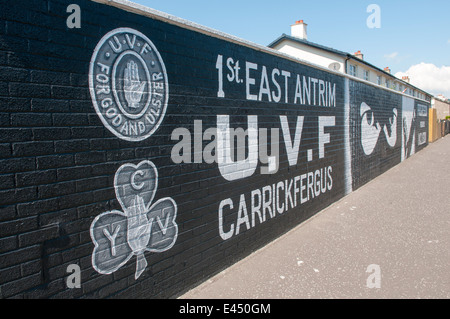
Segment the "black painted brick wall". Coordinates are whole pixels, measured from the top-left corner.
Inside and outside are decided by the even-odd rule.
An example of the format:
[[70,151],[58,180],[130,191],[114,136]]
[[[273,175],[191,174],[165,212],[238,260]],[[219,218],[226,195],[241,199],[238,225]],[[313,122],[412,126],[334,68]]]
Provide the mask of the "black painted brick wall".
[[[384,153],[382,143],[370,159],[362,157],[359,148],[358,117],[356,109],[366,93],[371,96],[365,101],[402,100],[399,95],[361,84],[350,85],[352,123],[345,127],[344,108],[344,78],[246,47],[112,7],[85,0],[69,1],[60,0],[8,1],[0,0],[0,292],[2,298],[164,298],[175,296],[266,244],[328,205],[345,195],[345,166],[351,166],[354,189],[398,163],[401,144]],[[130,27],[147,35],[158,49],[166,66],[169,80],[170,94],[166,115],[161,127],[148,139],[138,143],[121,140],[105,128],[93,108],[88,81],[89,63],[96,45],[107,32],[120,27]],[[136,262],[135,257],[110,275],[101,275],[93,268],[91,259],[94,246],[89,231],[93,220],[103,212],[121,209],[114,191],[114,175],[121,165],[129,163],[136,164],[150,159],[158,169],[159,183],[156,199],[172,197],[178,205],[178,237],[174,246],[164,253],[145,253],[148,265],[141,277],[135,279]],[[260,175],[258,166],[256,173],[245,180],[227,181],[220,175],[216,164],[175,164],[170,160],[171,150],[177,142],[171,139],[172,130],[185,126],[192,134],[194,120],[203,120],[203,130],[216,125],[217,114],[230,115],[234,127],[246,127],[246,115],[258,115],[259,124],[265,128],[280,128],[280,115],[288,116],[292,137],[295,132],[295,117],[304,115],[305,119],[298,164],[289,166],[280,129],[280,169],[275,175]],[[237,59],[326,80],[336,84],[336,108],[301,107],[292,103],[271,103],[245,100],[245,88],[228,84],[226,99],[218,98],[216,59],[219,54]],[[220,237],[218,229],[218,206],[222,199],[231,198],[235,205],[234,212],[224,215],[225,228],[236,222],[239,195],[328,166],[333,166],[333,190],[250,229],[242,224],[241,233],[225,241]],[[332,139],[326,146],[324,159],[317,159],[318,116],[334,116],[336,126],[326,129]],[[71,2],[81,6],[81,29],[68,29],[66,8]],[[81,267],[81,289],[70,289],[66,286],[67,268],[72,263]],[[351,165],[345,159],[344,129],[351,129]],[[314,162],[306,161],[308,148],[314,150]],[[295,81],[290,81],[289,92],[295,91]],[[388,103],[379,103],[379,108],[392,108]]]

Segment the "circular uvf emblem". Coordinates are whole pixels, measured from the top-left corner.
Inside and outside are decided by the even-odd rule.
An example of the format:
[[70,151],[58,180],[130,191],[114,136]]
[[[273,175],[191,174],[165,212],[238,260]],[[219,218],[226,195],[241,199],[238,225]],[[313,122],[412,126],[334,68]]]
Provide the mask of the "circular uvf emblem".
[[167,74],[163,60],[153,43],[143,34],[131,28],[118,28],[106,34],[100,41],[96,47],[90,63],[89,77],[90,93],[96,112],[106,127],[119,138],[129,141],[141,141],[152,135],[160,125],[165,114],[169,94]]

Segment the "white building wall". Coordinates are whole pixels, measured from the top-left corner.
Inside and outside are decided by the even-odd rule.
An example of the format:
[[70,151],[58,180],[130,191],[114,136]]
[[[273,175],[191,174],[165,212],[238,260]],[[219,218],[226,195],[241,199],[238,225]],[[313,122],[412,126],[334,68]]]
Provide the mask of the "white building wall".
[[368,81],[375,84],[378,84],[378,80],[377,76],[381,76],[381,82],[380,86],[401,92],[406,88],[405,94],[414,96],[422,99],[426,99],[424,92],[419,92],[411,86],[397,78],[393,75],[389,76],[377,69],[371,67],[357,60],[353,59],[348,60],[347,65],[347,71],[346,68],[345,58],[334,53],[304,44],[292,41],[283,41],[272,48],[295,58],[307,61],[325,68],[330,68],[330,65],[338,62],[339,68],[338,72],[345,74],[350,74],[349,69],[351,64],[356,66],[356,77],[364,80],[364,70],[369,70],[369,77]]
[[325,68],[329,68],[332,63],[339,63],[339,68],[338,72],[345,73],[345,60],[338,56],[328,52],[305,45],[299,43],[289,42],[282,42],[273,48],[281,52],[299,59],[305,60],[310,62],[321,66]]

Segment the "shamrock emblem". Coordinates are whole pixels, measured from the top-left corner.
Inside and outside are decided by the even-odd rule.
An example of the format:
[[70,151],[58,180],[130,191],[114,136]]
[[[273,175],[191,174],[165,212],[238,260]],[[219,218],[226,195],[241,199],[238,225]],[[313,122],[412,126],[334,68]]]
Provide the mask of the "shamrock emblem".
[[175,221],[177,212],[176,202],[170,197],[161,199],[152,205],[157,188],[158,176],[157,169],[151,161],[143,161],[137,165],[127,164],[120,167],[115,175],[114,186],[117,199],[124,211],[115,210],[103,213],[96,217],[92,223],[90,229],[91,238],[95,246],[92,255],[92,263],[95,270],[102,274],[110,274],[116,271],[130,260],[133,255],[137,256],[135,279],[139,278],[147,266],[147,261],[144,254],[145,251],[154,252],[162,252],[168,250],[175,244],[178,234],[178,227]]

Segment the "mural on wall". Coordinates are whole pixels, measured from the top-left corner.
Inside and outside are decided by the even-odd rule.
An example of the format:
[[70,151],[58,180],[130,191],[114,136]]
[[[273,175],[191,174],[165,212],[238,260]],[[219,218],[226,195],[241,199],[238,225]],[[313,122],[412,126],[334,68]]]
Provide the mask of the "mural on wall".
[[103,124],[114,134],[121,139],[129,141],[141,141],[146,139],[154,133],[161,123],[166,111],[169,94],[167,72],[163,61],[156,47],[145,35],[131,28],[118,28],[109,32],[100,40],[95,49],[90,63],[89,76],[90,93],[94,107]]
[[403,97],[402,102],[403,106],[402,119],[402,149],[401,153],[402,161],[409,157],[415,153],[416,141],[416,119],[415,102],[413,98]]
[[416,127],[417,131],[417,146],[416,151],[419,151],[428,144],[428,117],[429,116],[428,111],[428,106],[422,103],[416,102],[416,109],[417,123]]
[[[226,51],[203,64],[195,66],[196,70],[208,70],[208,75],[215,73],[214,97],[217,102],[229,98],[245,101],[245,115],[224,110],[205,119],[197,110],[192,112],[193,117],[185,117],[172,132],[171,141],[177,141],[171,151],[172,164],[203,164],[214,165],[222,183],[227,183],[229,189],[214,203],[204,204],[216,208],[218,234],[223,241],[227,241],[271,219],[296,209],[297,216],[307,215],[310,210],[332,202],[346,194],[348,184],[355,189],[402,161],[402,154],[413,154],[415,142],[414,99],[411,108],[402,109],[402,96],[357,81],[347,81],[345,88],[343,78],[296,63],[274,65],[263,56],[248,58],[245,52],[235,51],[232,56]],[[144,34],[129,28],[117,28],[105,35],[96,46],[91,60],[89,77],[91,97],[96,111],[106,128],[118,137],[131,142],[140,142],[152,135],[161,123],[165,114],[169,95],[167,73],[162,59],[153,43]],[[110,274],[125,264],[133,255],[137,255],[136,280],[147,267],[144,251],[161,252],[172,247],[177,239],[176,204],[170,197],[151,205],[157,186],[157,171],[152,162],[144,161],[138,165],[126,164],[117,170],[114,188],[122,210],[103,213],[94,220],[91,227],[91,236],[95,246],[91,259],[95,269],[101,274]],[[192,167],[183,166],[182,175],[192,173]],[[183,116],[195,102],[186,102]],[[186,127],[191,120],[194,128],[193,136]],[[339,147],[345,144],[350,155],[346,160],[344,149]],[[349,103],[344,105],[344,93],[347,89]],[[345,133],[347,113],[350,134]],[[251,188],[240,187],[244,179]],[[209,143],[202,152],[204,139]],[[203,132],[205,123],[212,125]],[[186,84],[175,82],[175,87]],[[292,176],[291,170],[295,170],[297,176]],[[192,99],[199,98],[193,93]]]
[[[154,44],[143,34],[131,28],[119,28],[111,31],[104,36],[97,45],[91,60],[89,72],[89,82],[92,101],[95,109],[105,127],[118,137],[126,141],[135,142],[145,140],[155,132],[163,120],[166,111],[168,99],[168,79],[164,63]],[[95,270],[102,274],[111,274],[124,265],[133,255],[137,256],[135,279],[139,278],[148,265],[144,252],[162,252],[171,248],[176,241],[178,234],[178,227],[176,222],[177,204],[172,198],[162,198],[152,205],[158,184],[158,174],[155,165],[150,161],[143,161],[137,165],[129,164],[122,165],[115,174],[114,185],[116,197],[122,209],[100,214],[91,224],[90,233],[95,246],[92,255],[92,263]]]
[[350,140],[352,152],[352,188],[356,189],[401,161],[402,133],[402,99],[400,95],[387,91],[381,90],[373,86],[354,81],[350,81],[349,91],[359,93],[357,94],[350,94]]
[[[0,145],[4,224],[21,226],[0,228],[1,235],[5,240],[6,268],[20,269],[24,254],[35,267],[26,273],[7,272],[1,285],[1,296],[18,298],[39,297],[124,297],[169,298],[268,243],[427,145],[429,102],[410,97],[403,102],[403,94],[275,54],[269,50],[185,24],[180,20],[150,12],[142,14],[116,2],[81,1],[82,11],[95,19],[81,29],[67,30],[64,1],[41,1],[23,0],[6,7],[0,25],[0,61],[6,73],[0,84],[3,106],[0,121],[4,140]],[[62,270],[69,264],[80,267],[82,289],[67,290],[62,283]],[[101,280],[110,274],[119,275],[123,280]],[[151,269],[152,280],[145,280]],[[16,245],[17,238],[22,238],[20,247]]]
[[386,142],[391,148],[395,147],[397,139],[397,122],[398,112],[397,108],[392,108],[392,115],[388,118],[388,122],[383,124],[383,126],[380,125],[380,119],[376,115],[370,106],[363,102],[360,107],[361,125],[361,143],[363,150],[366,155],[370,155],[372,154],[379,139],[381,132],[385,133]]
[[147,262],[144,255],[145,251],[158,253],[170,249],[176,241],[178,234],[178,227],[175,220],[177,215],[177,203],[170,197],[161,199],[152,204],[158,185],[158,176],[157,169],[151,161],[143,161],[137,165],[127,164],[120,167],[116,173],[114,181],[114,186],[117,199],[122,208],[122,212],[115,210],[103,213],[96,217],[90,228],[90,234],[95,246],[92,256],[92,263],[95,270],[102,274],[111,274],[128,262],[133,255],[137,256],[135,279],[139,278],[147,266]]

